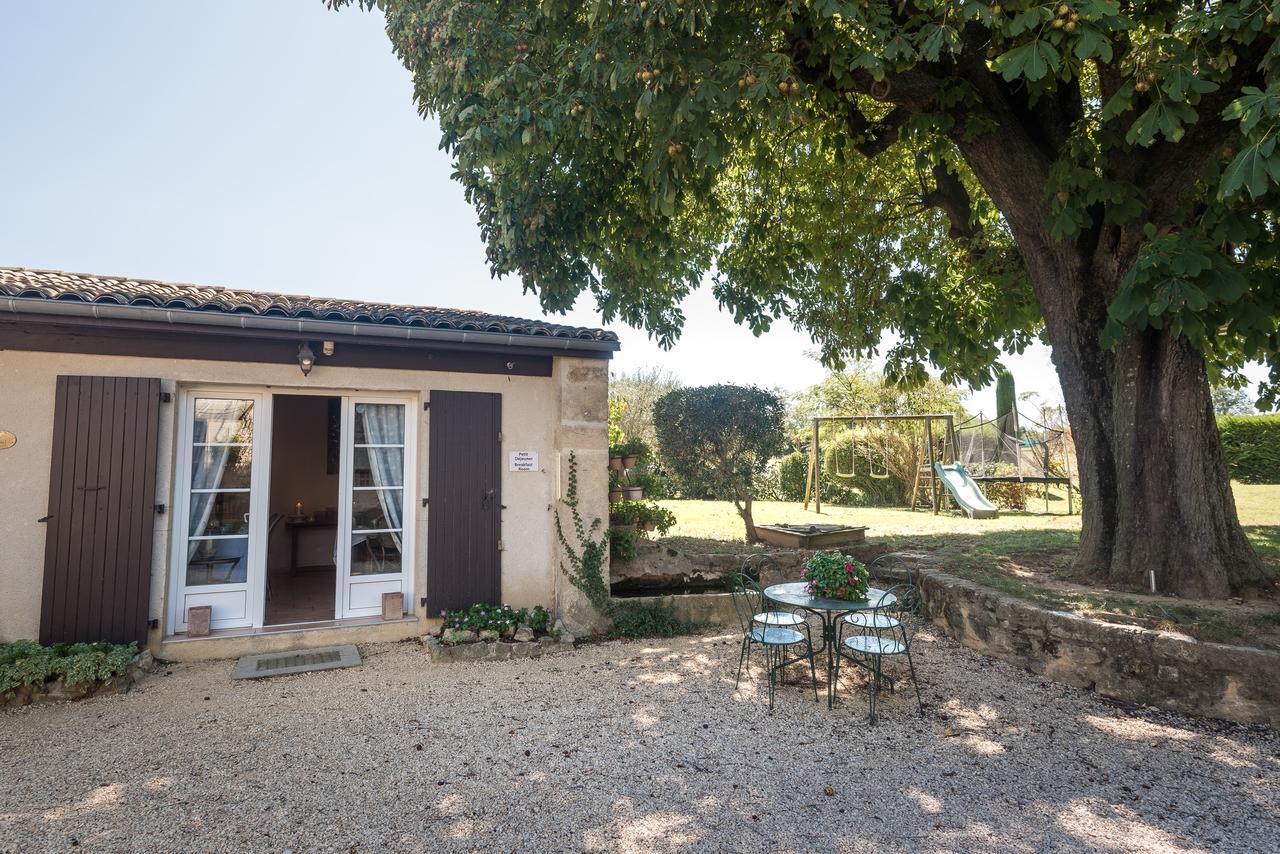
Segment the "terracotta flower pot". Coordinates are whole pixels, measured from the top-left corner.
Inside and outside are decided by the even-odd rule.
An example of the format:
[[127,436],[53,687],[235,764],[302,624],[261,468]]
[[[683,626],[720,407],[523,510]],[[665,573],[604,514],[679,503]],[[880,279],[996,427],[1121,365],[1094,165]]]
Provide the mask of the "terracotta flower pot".
[[644,523],[644,531],[651,532],[656,530],[656,522],[652,521],[648,521]]
[[643,488],[641,487],[627,486],[629,487],[624,487],[622,491],[626,499],[631,500],[639,500],[643,498]]
[[624,458],[620,456],[612,456],[609,461],[609,469],[617,471],[622,471],[624,467]]
[[623,499],[623,489],[611,489],[608,494],[609,503],[615,503]]
[[630,469],[636,466],[639,460],[639,456],[635,454],[631,454],[623,457],[622,464],[623,468]]

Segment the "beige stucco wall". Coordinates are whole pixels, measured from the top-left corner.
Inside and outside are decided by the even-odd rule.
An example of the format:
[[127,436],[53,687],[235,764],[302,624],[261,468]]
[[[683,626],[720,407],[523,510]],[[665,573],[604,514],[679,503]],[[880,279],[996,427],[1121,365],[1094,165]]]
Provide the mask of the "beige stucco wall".
[[[417,478],[419,499],[427,493],[429,415],[420,405],[432,389],[501,393],[503,397],[503,539],[502,572],[504,601],[514,606],[573,604],[572,594],[557,582],[560,557],[551,515],[560,504],[568,450],[575,450],[583,462],[581,475],[585,509],[600,517],[607,513],[607,361],[556,357],[552,378],[317,366],[307,378],[293,365],[136,358],[0,350],[0,429],[16,433],[18,444],[0,454],[0,641],[38,635],[45,527],[36,521],[46,513],[55,385],[58,374],[160,377],[166,392],[197,384],[268,386],[272,392],[287,393],[301,389],[379,392],[410,392],[418,395]],[[156,515],[150,617],[166,622],[170,528],[174,514]],[[161,406],[161,441],[156,501],[172,507],[176,435],[175,404]],[[416,502],[414,610],[420,619],[426,616],[418,604],[426,589],[428,509]],[[541,472],[508,472],[506,453],[515,450],[538,450]]]

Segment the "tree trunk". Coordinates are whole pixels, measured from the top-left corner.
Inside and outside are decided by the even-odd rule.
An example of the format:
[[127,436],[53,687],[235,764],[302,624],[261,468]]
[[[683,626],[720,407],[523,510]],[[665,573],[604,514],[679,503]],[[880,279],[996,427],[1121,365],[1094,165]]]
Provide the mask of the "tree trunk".
[[[1262,567],[1239,524],[1212,406],[1204,356],[1186,340],[1157,329],[1127,333],[1111,352],[1098,344],[1103,314],[1088,306],[1102,301],[1086,297],[1069,304],[1059,303],[1046,311],[1049,335],[1076,444],[1083,509],[1081,544],[1074,566],[1079,572],[1131,589],[1148,589],[1153,579],[1157,592],[1192,597],[1220,597],[1263,578]],[[1115,292],[1093,281],[1094,288],[1060,288],[1059,293]]]
[[746,530],[746,541],[753,545],[761,541],[755,532],[752,509],[752,496],[734,488],[736,493],[734,503],[745,524]]
[[[1128,331],[1112,351],[1099,343],[1110,304],[1147,239],[1140,220],[1119,226],[1101,222],[1069,241],[1054,236],[1047,194],[1054,155],[1046,154],[1045,139],[1031,137],[1001,91],[988,85],[983,98],[1001,124],[1000,134],[953,138],[975,174],[1004,216],[1023,259],[1044,319],[1076,444],[1083,509],[1081,540],[1075,569],[1131,589],[1149,588],[1151,572],[1158,592],[1190,596],[1222,596],[1264,577],[1261,565],[1239,524],[1211,404],[1204,356],[1187,342],[1162,330]],[[984,69],[977,69],[980,86],[991,82]]]

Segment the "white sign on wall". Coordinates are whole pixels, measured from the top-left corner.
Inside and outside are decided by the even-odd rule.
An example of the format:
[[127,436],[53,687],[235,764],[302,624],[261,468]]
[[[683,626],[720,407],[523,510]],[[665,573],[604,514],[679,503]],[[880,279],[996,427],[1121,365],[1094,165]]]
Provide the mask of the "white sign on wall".
[[539,455],[537,451],[512,451],[509,455],[509,471],[516,472],[539,471]]

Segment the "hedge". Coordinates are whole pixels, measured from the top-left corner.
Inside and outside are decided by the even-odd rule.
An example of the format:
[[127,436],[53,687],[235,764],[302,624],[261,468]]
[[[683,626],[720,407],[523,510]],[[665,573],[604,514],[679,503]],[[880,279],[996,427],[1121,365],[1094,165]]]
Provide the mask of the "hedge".
[[[822,488],[822,502],[840,506],[905,506],[909,499],[910,484],[904,486],[897,478],[871,478],[863,465],[855,478],[835,476],[834,472],[847,465],[852,440],[845,437],[823,447],[823,455],[825,461]],[[774,461],[769,473],[777,482],[770,484],[770,498],[786,501],[803,501],[808,472],[808,454],[798,450]]]
[[1260,484],[1280,484],[1280,414],[1273,415],[1219,416],[1218,425],[1230,477],[1245,483]]

